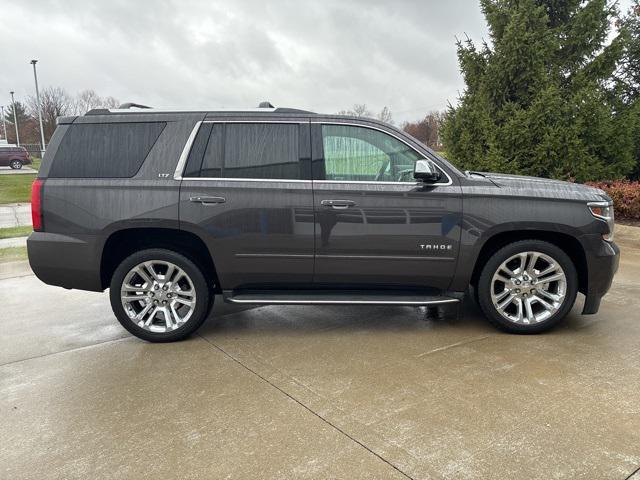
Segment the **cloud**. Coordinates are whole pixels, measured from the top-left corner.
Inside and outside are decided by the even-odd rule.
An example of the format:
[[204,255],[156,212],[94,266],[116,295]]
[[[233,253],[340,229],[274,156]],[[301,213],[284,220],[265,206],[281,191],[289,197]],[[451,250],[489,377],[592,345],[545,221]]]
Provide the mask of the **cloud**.
[[447,100],[454,101],[463,87],[455,56],[455,36],[466,33],[476,40],[486,36],[485,24],[477,3],[467,0],[435,1],[325,0],[319,1],[258,1],[168,0],[106,1],[4,0],[3,5],[3,58],[0,78],[0,105],[12,89],[20,99],[34,91],[30,58],[39,58],[38,70],[41,86],[61,86],[73,94],[88,87],[103,95],[156,106],[221,107],[252,107],[264,99],[275,104],[331,113],[364,102],[374,111],[389,105],[397,121],[419,117],[428,110],[445,108]]

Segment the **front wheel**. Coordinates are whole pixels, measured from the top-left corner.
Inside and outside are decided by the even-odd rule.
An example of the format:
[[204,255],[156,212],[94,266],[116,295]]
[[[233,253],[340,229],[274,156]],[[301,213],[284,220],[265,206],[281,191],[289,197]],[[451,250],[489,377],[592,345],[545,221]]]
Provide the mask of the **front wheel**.
[[147,249],[135,253],[127,258],[116,268],[110,283],[110,300],[114,313],[123,327],[139,338],[153,342],[167,342],[181,340],[199,328],[206,318],[210,308],[210,291],[203,273],[190,259],[179,253],[164,249]]
[[17,170],[21,169],[23,165],[21,161],[19,160],[12,160],[10,163],[11,170],[12,169]]
[[508,245],[497,251],[487,262],[483,268],[478,283],[478,298],[480,307],[488,319],[497,327],[508,332],[525,334],[542,332],[554,326],[568,314],[574,304],[577,293],[577,274],[574,264],[565,252],[555,245],[539,240],[523,240]]

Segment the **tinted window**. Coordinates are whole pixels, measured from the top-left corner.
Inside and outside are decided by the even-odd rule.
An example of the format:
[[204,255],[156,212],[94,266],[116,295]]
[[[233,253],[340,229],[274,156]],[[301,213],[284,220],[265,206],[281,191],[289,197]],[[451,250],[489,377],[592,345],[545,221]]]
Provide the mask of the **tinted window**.
[[[298,124],[262,123],[227,123],[211,124],[203,123],[193,145],[183,176],[198,176],[193,167],[204,152],[199,176],[213,178],[248,178],[271,179],[300,179],[299,144],[299,128]],[[210,130],[206,129],[205,125],[210,125]],[[205,141],[202,137],[209,136]]]
[[225,124],[212,124],[214,126],[209,138],[205,151],[204,159],[200,175],[203,177],[214,178],[224,178],[225,174],[223,172],[224,142]]
[[415,161],[423,158],[407,145],[392,136],[380,131],[362,127],[339,125],[322,125],[325,172],[326,180],[414,182],[413,172]]
[[200,171],[204,155],[212,128],[214,124],[208,123],[204,123],[200,127],[191,148],[187,162],[183,172],[183,177],[195,177],[200,176]]
[[72,124],[63,138],[55,156],[49,176],[54,177],[77,178],[116,178],[131,177],[135,175],[162,131],[166,124],[159,122],[147,123],[115,123],[93,124]]

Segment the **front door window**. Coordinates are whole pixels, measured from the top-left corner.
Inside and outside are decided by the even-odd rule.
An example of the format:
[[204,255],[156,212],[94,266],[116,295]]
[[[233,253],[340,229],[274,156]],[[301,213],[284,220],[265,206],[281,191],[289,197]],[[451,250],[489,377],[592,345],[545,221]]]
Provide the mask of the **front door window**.
[[371,182],[375,181],[394,182],[414,182],[413,173],[415,161],[423,158],[407,145],[392,136],[380,131],[368,128],[345,125],[323,125],[322,130],[325,165],[325,179],[337,181],[358,181]]

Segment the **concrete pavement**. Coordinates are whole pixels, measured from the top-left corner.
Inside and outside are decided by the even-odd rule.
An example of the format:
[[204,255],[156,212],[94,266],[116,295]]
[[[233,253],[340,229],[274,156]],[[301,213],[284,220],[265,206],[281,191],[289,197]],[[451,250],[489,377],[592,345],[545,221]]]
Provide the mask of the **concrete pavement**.
[[540,336],[507,335],[494,331],[469,302],[439,319],[426,319],[423,310],[400,307],[268,307],[241,309],[217,302],[214,313],[197,335],[185,342],[162,345],[148,344],[129,336],[112,317],[106,294],[72,291],[45,286],[31,275],[0,280],[1,319],[0,356],[0,478],[276,478],[549,479],[625,479],[640,466],[640,290],[640,229],[619,228],[617,235],[623,252],[620,271],[597,316],[579,316],[582,299],[561,327]]
[[0,204],[0,228],[5,228],[21,226],[32,226],[31,211],[31,203],[15,203],[13,204]]
[[16,237],[10,238],[0,239],[0,249],[4,248],[21,247],[26,246],[26,241],[28,237],[27,236],[23,237]]
[[0,175],[26,174],[36,174],[39,172],[38,171],[28,166],[24,165],[23,165],[22,169],[18,169],[14,170],[9,167],[0,167]]

